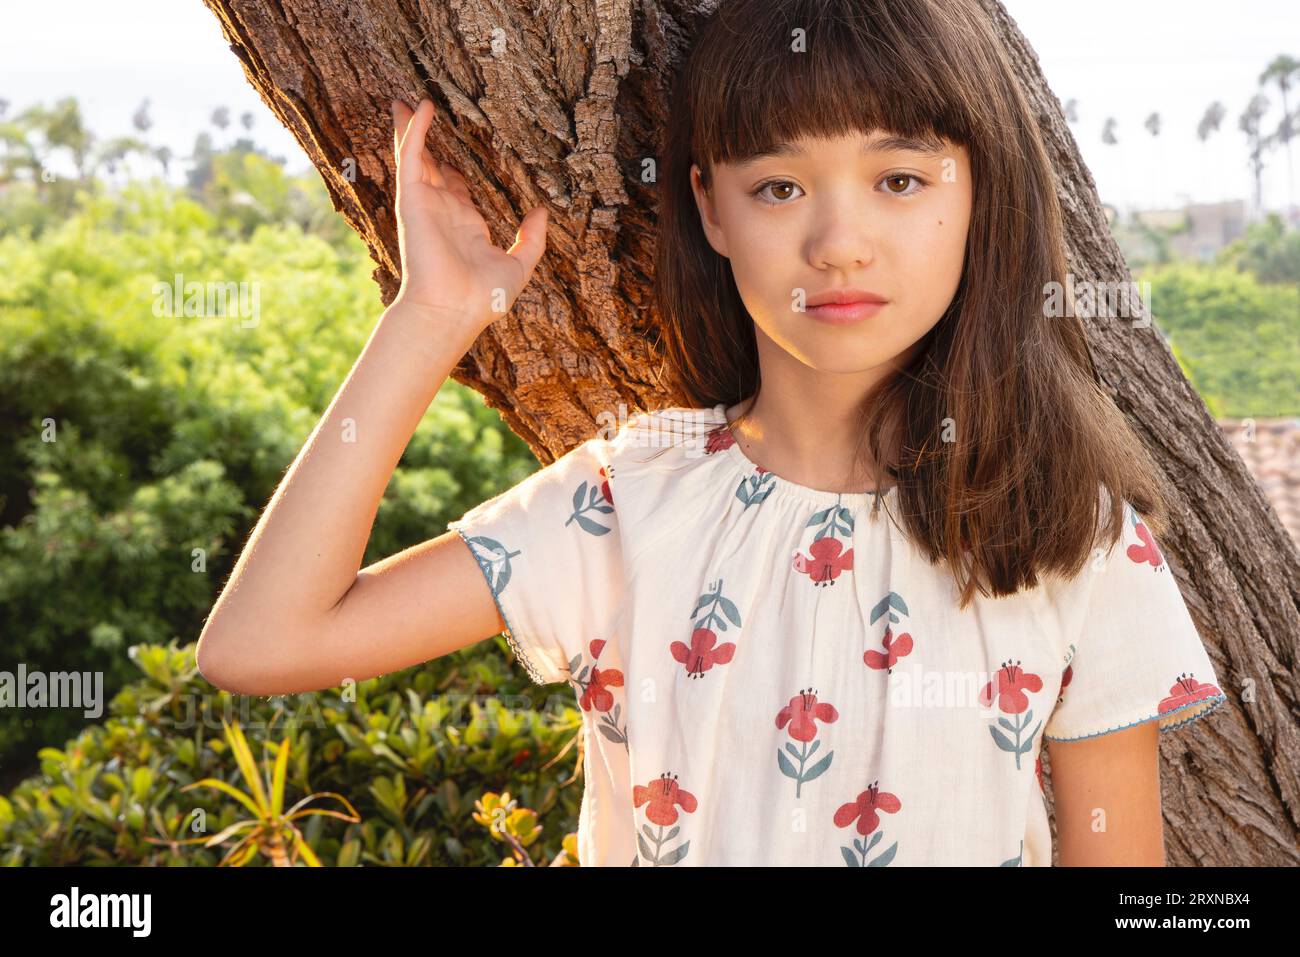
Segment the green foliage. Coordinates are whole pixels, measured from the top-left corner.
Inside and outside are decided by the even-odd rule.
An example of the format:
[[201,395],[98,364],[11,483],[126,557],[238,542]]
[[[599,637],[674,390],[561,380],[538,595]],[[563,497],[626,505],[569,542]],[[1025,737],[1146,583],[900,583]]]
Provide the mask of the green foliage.
[[1295,415],[1300,409],[1296,384],[1300,361],[1300,289],[1293,285],[1264,284],[1254,274],[1224,265],[1215,267],[1178,263],[1134,277],[1151,283],[1151,303],[1156,322],[1168,338],[1188,378],[1216,416],[1231,417]]
[[1253,273],[1259,282],[1267,284],[1278,283],[1300,284],[1300,230],[1287,228],[1281,217],[1275,213],[1270,213],[1265,221],[1250,225],[1244,236],[1222,250],[1218,258],[1220,264],[1232,265],[1241,270]]
[[223,233],[244,237],[252,235],[259,226],[273,224],[296,225],[336,246],[353,245],[359,254],[364,254],[364,247],[359,238],[332,208],[323,183],[318,175],[290,178],[280,164],[250,148],[242,147],[216,154],[212,157],[209,177],[198,186],[204,207],[212,211]]
[[[506,786],[526,807],[514,811],[510,834],[526,830],[530,857],[542,850],[557,863],[570,863],[577,850],[571,833],[581,804],[581,781],[573,774],[583,722],[571,693],[549,699],[553,707],[538,709],[541,687],[518,693],[518,669],[500,656],[461,651],[402,672],[323,692],[264,699],[235,696],[213,688],[197,674],[192,645],[177,646],[132,646],[129,657],[143,674],[114,697],[105,723],[88,727],[61,748],[40,749],[40,771],[0,799],[0,862],[9,865],[216,866],[226,849],[202,843],[249,817],[249,807],[221,788],[192,786],[213,778],[239,791],[248,788],[248,760],[233,752],[222,723],[239,722],[263,782],[273,782],[272,766],[284,739],[291,745],[283,766],[285,811],[315,792],[344,795],[362,820],[354,825],[324,814],[307,817],[300,831],[321,865],[499,866],[503,838],[475,820]],[[268,866],[267,857],[248,860],[249,866]]]
[[[296,225],[256,225],[246,239],[229,239],[211,210],[155,183],[129,186],[117,197],[83,195],[79,212],[32,239],[14,232],[0,237],[0,308],[5,334],[0,344],[0,510],[0,627],[8,660],[36,670],[103,670],[109,695],[129,678],[128,644],[194,640],[262,509],[352,366],[382,309],[360,241],[336,246]],[[445,531],[445,522],[536,469],[537,461],[476,394],[448,381],[418,428],[383,499],[365,557],[365,565]],[[258,312],[195,316],[158,308],[159,286],[172,286],[179,272],[184,282],[235,283],[257,290]],[[7,708],[0,716],[0,752],[20,763],[41,742],[66,738],[82,725],[81,715],[47,709],[24,714]]]

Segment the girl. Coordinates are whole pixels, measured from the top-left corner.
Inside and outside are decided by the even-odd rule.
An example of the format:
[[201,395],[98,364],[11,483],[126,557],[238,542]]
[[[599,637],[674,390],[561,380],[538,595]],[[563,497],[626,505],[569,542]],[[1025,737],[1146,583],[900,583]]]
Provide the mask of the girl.
[[[1049,741],[1062,864],[1163,864],[1156,733],[1184,725],[1226,699],[1151,529],[1164,534],[1159,473],[1097,382],[1080,322],[1046,308],[1047,283],[1066,281],[1060,212],[1037,129],[982,9],[968,0],[727,0],[703,27],[683,69],[665,137],[655,282],[672,403],[599,434],[450,525],[446,534],[357,572],[381,494],[410,434],[452,366],[525,285],[543,251],[545,211],[529,212],[510,251],[494,249],[461,176],[423,148],[432,106],[395,107],[403,287],[260,521],[200,637],[199,666],[213,684],[250,695],[298,692],[400,669],[503,632],[534,682],[569,682],[582,708],[587,766],[577,845],[581,865],[1051,865],[1040,748]],[[356,441],[336,439],[352,419]]]

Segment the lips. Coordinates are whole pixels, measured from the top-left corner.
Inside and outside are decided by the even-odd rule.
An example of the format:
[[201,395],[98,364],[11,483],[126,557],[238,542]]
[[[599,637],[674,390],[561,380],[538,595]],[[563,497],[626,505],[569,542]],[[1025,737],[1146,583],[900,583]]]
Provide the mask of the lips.
[[836,290],[829,290],[810,297],[806,302],[806,308],[811,308],[824,305],[846,305],[854,303],[871,303],[882,304],[888,302],[887,298],[870,291],[852,288],[845,288]]
[[846,288],[838,290],[830,290],[811,297],[806,303],[806,313],[812,318],[822,322],[839,325],[857,322],[875,315],[883,309],[888,301],[885,297],[867,290]]
[[858,301],[841,304],[830,303],[808,308],[806,313],[809,317],[822,322],[833,324],[845,324],[857,322],[874,316],[886,307],[887,303]]

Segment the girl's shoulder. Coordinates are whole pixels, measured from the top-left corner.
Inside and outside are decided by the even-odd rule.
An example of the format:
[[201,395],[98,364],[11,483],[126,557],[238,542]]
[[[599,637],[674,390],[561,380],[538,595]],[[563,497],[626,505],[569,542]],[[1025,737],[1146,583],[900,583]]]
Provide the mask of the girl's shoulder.
[[633,455],[639,450],[673,450],[681,456],[692,458],[703,458],[715,451],[720,437],[728,431],[723,404],[711,407],[695,408],[683,406],[664,407],[647,411],[638,411],[621,424],[613,441],[614,446],[624,455]]
[[672,477],[677,483],[689,473],[709,473],[708,464],[726,457],[721,455],[732,443],[724,404],[712,407],[699,408],[673,406],[637,412],[623,422],[612,439],[598,438],[602,449],[616,472],[629,482],[634,475],[648,480]]
[[607,464],[615,496],[620,487],[626,491],[623,500],[628,518],[647,518],[682,502],[700,502],[717,482],[717,469],[730,466],[724,453],[730,444],[724,405],[709,408],[667,407],[636,413],[625,420],[610,439],[602,435],[590,443]]
[[622,486],[627,494],[620,499],[625,506],[641,506],[635,511],[650,512],[667,504],[667,498],[682,495],[690,497],[699,491],[694,480],[707,483],[710,470],[699,466],[724,457],[716,454],[729,447],[724,406],[707,409],[672,407],[637,413],[616,423],[601,422],[613,416],[599,415],[597,432],[510,488],[478,506],[478,510],[527,507],[531,501],[551,489],[576,503],[585,496],[599,495],[612,504],[619,499],[615,491]]

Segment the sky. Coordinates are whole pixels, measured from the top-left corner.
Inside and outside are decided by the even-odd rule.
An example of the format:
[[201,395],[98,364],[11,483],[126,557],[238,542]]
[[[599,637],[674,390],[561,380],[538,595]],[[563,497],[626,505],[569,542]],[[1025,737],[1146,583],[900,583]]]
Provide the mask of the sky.
[[[1079,102],[1074,134],[1103,200],[1123,210],[1177,207],[1187,203],[1251,198],[1253,190],[1244,136],[1237,128],[1237,118],[1258,87],[1258,76],[1273,57],[1285,52],[1300,59],[1300,2],[1290,0],[1102,0],[1071,4],[1054,0],[1002,0],[1035,51],[1046,79],[1063,104],[1072,98]],[[229,51],[214,15],[198,0],[47,0],[34,4],[7,3],[0,41],[0,97],[10,102],[9,112],[75,95],[92,130],[102,138],[134,133],[130,119],[146,98],[154,125],[146,137],[155,145],[167,144],[178,157],[188,154],[199,131],[210,130],[219,145],[246,134],[294,170],[308,166],[304,153],[248,84],[238,59]],[[1300,204],[1300,167],[1288,174],[1285,151],[1268,154],[1263,191],[1265,208],[1283,210],[1290,201]],[[1205,145],[1196,138],[1196,125],[1208,105],[1218,98],[1228,110],[1220,131]],[[214,108],[228,106],[233,124],[222,134],[209,124]],[[1272,103],[1264,123],[1272,129],[1282,114],[1276,87],[1264,92]],[[1100,132],[1107,117],[1115,117],[1118,145],[1104,145]],[[1153,138],[1142,125],[1152,111],[1161,113],[1162,132]],[[255,118],[248,135],[236,120],[246,111]],[[1298,85],[1289,104],[1294,111],[1300,98]]]

